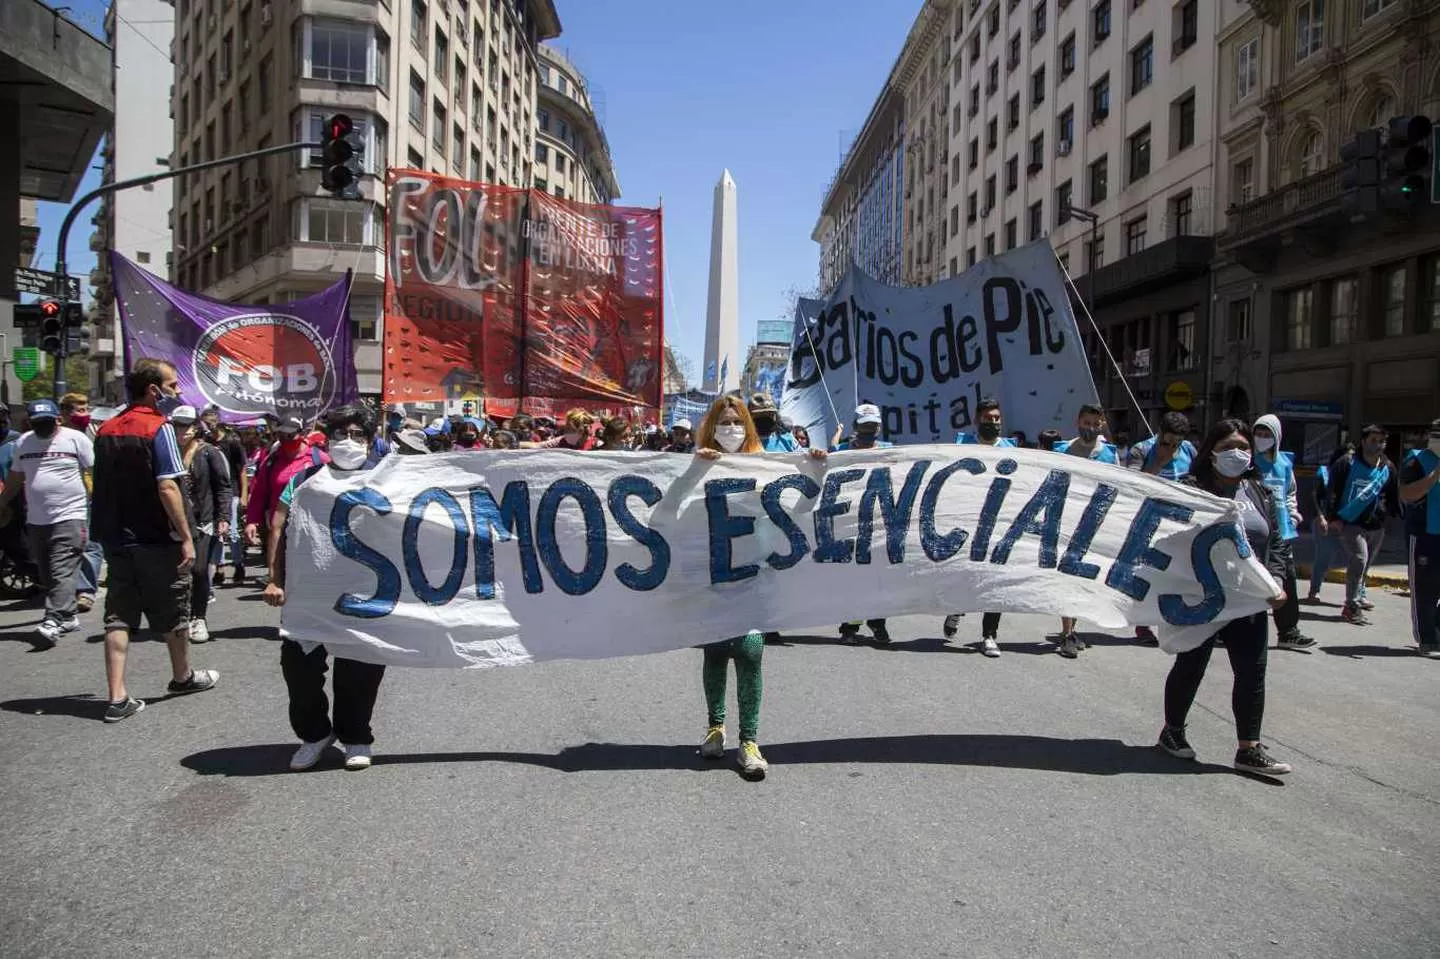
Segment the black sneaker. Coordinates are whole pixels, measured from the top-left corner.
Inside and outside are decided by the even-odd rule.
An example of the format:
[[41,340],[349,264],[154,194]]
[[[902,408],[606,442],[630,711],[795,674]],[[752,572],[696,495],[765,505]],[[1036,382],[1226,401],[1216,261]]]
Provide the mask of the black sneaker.
[[1173,756],[1184,759],[1196,759],[1195,751],[1188,742],[1185,736],[1183,727],[1172,727],[1168,726],[1163,727],[1158,739],[1158,747]]
[[1078,653],[1081,647],[1078,644],[1076,635],[1073,632],[1062,636],[1058,649],[1058,652],[1061,657],[1073,659],[1078,658]]
[[1370,620],[1358,606],[1353,604],[1348,604],[1342,608],[1341,617],[1343,621],[1352,625],[1361,626],[1367,626],[1371,624]]
[[212,578],[212,584],[216,587],[220,587],[224,585],[225,579],[223,571],[217,569]]
[[1137,644],[1145,647],[1158,647],[1159,643],[1158,639],[1152,628],[1145,626],[1138,626],[1136,629],[1136,640]]
[[104,718],[104,723],[116,723],[128,718],[143,710],[146,705],[144,701],[128,696],[125,701],[108,703]]
[[246,569],[242,566],[235,566],[233,572],[231,582],[236,585],[241,584],[246,580]]
[[1313,638],[1296,631],[1280,637],[1277,644],[1280,648],[1296,650],[1314,649],[1319,643]]
[[879,644],[886,645],[891,644],[891,639],[886,625],[882,623],[871,628],[874,641]]
[[849,644],[855,644],[859,642],[859,626],[855,624],[845,624],[840,626],[839,631],[840,640],[844,643]]
[[181,695],[205,691],[214,687],[218,680],[218,671],[209,669],[192,669],[189,677],[184,682],[171,681],[166,688],[170,695]]
[[778,632],[770,631],[763,634],[764,643],[771,645],[780,643],[782,638],[781,634]]
[[1271,757],[1263,744],[1257,744],[1251,747],[1237,750],[1233,766],[1239,771],[1271,776],[1287,775],[1293,770],[1289,764],[1277,761]]

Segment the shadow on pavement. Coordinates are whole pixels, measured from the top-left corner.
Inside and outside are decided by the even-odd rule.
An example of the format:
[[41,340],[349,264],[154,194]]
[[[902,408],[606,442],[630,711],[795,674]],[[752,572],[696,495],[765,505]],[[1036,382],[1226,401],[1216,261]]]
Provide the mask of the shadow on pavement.
[[[89,694],[73,694],[71,695],[15,700],[0,702],[0,710],[22,714],[64,716],[102,722],[107,703],[106,699]],[[168,692],[153,696],[141,696],[148,709],[171,699],[180,698],[187,694],[175,695]]]
[[20,631],[0,632],[0,642],[6,642],[27,643],[32,647],[32,651],[42,651],[53,648],[53,644],[47,644],[41,641],[35,629],[41,621],[37,620],[32,624],[27,624],[30,628]]
[[1344,622],[1341,616],[1338,612],[1332,615],[1324,615],[1306,611],[1302,609],[1299,615],[1300,622],[1315,622],[1338,623]]
[[1394,647],[1371,645],[1327,645],[1320,647],[1322,651],[1328,654],[1353,658],[1376,657],[1395,657],[1418,658],[1415,647]]
[[[767,744],[762,747],[771,765],[838,764],[937,764],[1044,770],[1092,775],[1149,774],[1161,775],[1234,773],[1229,766],[1173,759],[1152,746],[1134,746],[1115,740],[1089,739],[1076,740],[1033,736],[937,734]],[[709,762],[700,758],[692,745],[591,743],[563,749],[557,754],[510,752],[392,753],[376,752],[374,765],[492,762],[519,763],[568,773],[638,770],[733,770],[733,762]],[[200,774],[248,777],[288,774],[288,762],[298,743],[226,747],[194,753],[180,760],[183,766]]]
[[261,639],[269,641],[279,641],[278,627],[265,625],[251,625],[234,627],[210,631],[209,635],[212,641],[223,639]]

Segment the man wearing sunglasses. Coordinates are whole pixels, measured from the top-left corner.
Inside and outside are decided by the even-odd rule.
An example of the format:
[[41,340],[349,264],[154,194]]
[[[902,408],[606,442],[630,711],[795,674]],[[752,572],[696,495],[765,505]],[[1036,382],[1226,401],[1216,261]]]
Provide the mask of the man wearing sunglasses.
[[[374,739],[370,723],[385,667],[334,657],[333,719],[324,688],[328,652],[323,645],[284,638],[281,649],[281,665],[289,696],[289,716],[293,731],[303,742],[289,763],[293,772],[313,768],[337,739],[344,747],[346,770],[358,771],[370,767]],[[286,521],[297,488],[322,469],[329,469],[332,475],[346,476],[375,467],[379,460],[374,441],[378,426],[370,409],[354,403],[332,411],[323,422],[330,459],[328,466],[314,465],[292,478],[280,495],[276,511],[277,542],[264,599],[270,606],[283,607],[286,597]]]

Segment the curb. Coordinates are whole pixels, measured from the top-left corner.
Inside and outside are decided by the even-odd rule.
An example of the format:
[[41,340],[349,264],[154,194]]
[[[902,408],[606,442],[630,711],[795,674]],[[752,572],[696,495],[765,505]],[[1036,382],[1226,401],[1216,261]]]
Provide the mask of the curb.
[[[1408,574],[1370,571],[1366,577],[1367,587],[1405,589],[1409,588]],[[1330,569],[1324,578],[1326,583],[1344,584],[1346,579],[1345,569],[1343,567]],[[1297,580],[1308,581],[1311,575],[1312,564],[1298,564],[1296,568]]]

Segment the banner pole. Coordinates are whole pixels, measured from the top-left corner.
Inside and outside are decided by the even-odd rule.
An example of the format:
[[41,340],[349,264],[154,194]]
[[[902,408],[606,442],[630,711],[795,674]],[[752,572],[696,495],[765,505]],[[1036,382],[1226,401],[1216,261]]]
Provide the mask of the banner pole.
[[1143,409],[1140,405],[1125,376],[1123,369],[1118,363],[1106,340],[1083,297],[1081,296],[1065,263],[1056,256],[1056,262],[1065,278],[1069,288],[1074,294],[1073,301],[1079,303],[1111,365],[1115,370],[1126,393],[1150,437],[1154,438],[1155,434]]
[[[824,393],[837,423],[837,427],[844,424],[840,418],[825,377],[824,368],[815,345],[809,324],[800,309],[800,305],[797,300],[796,309],[805,331],[806,340],[811,350],[821,382]],[[857,400],[858,398],[858,378],[857,380]],[[858,371],[858,358],[856,364]],[[827,439],[827,449],[829,444]]]

